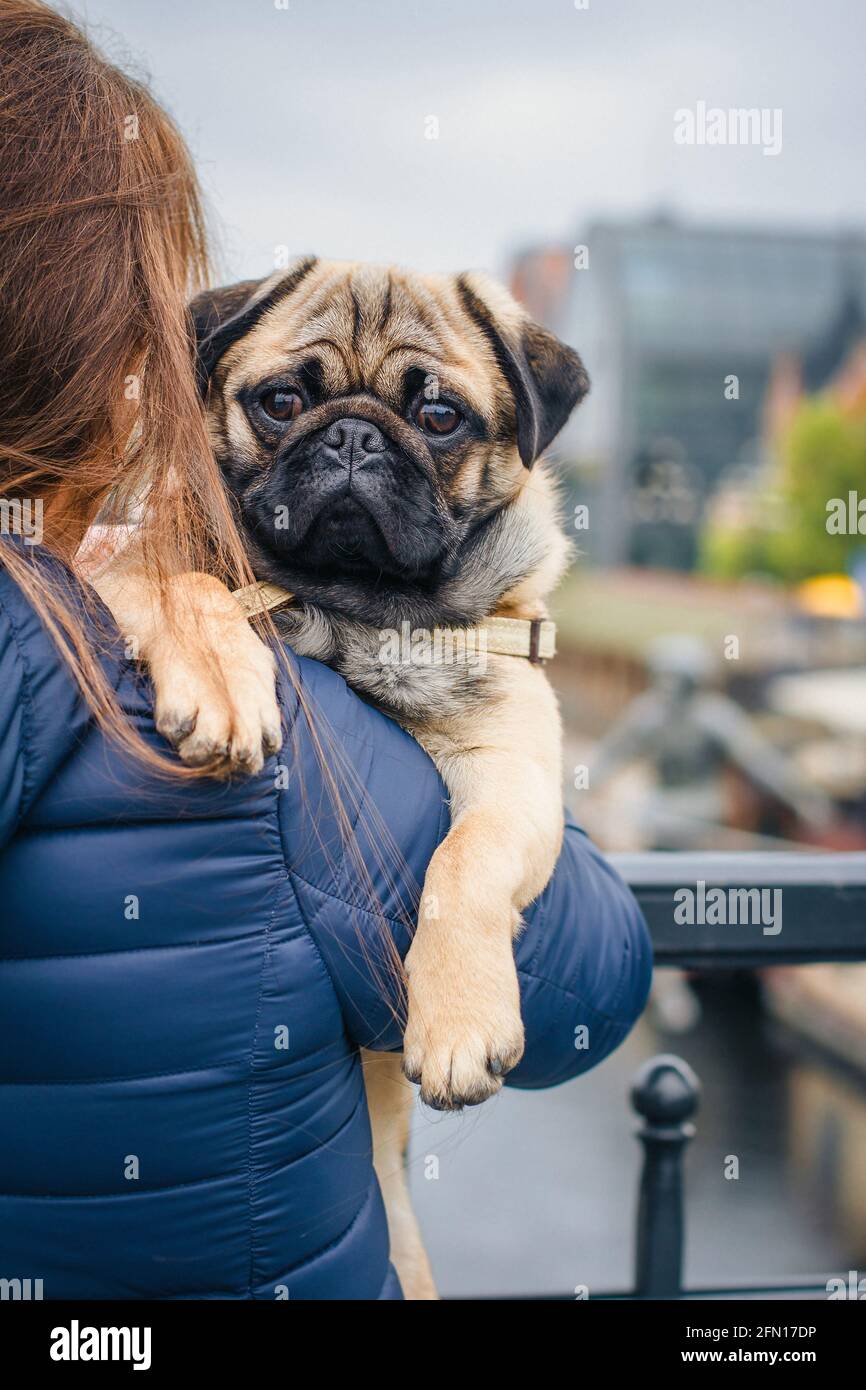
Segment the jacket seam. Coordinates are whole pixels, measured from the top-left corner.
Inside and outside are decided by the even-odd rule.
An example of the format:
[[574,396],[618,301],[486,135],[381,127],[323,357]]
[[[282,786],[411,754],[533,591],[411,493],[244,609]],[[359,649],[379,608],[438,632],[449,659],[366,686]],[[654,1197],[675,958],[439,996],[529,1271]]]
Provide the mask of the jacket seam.
[[[320,947],[294,882],[294,876],[292,872],[287,870],[287,881],[307,937],[328,981],[335,998],[338,1002],[345,1036],[352,1042],[342,1001],[342,995],[336,979]],[[357,1052],[359,1045],[353,1042],[353,1046]],[[341,898],[336,900],[342,902]]]
[[[312,890],[316,891],[315,885],[309,883],[290,867],[283,831],[283,823],[281,813],[281,797],[285,794],[284,790],[276,790],[277,812],[276,821],[282,861],[287,886],[292,895],[304,931],[318,960],[335,998],[338,1002],[345,1036],[351,1040],[341,994],[336,978],[322,952],[312,928],[296,884],[296,878]],[[351,906],[335,894],[325,894],[346,907]],[[345,845],[341,858],[341,867],[345,857]],[[353,1044],[358,1053],[358,1044]]]
[[[337,982],[324,957],[312,930],[294,881],[294,874],[289,865],[286,849],[281,812],[284,790],[274,787],[275,822],[286,886],[293,899],[305,933],[318,960],[335,998],[339,1002],[344,1035],[351,1040]],[[364,1209],[366,1202],[361,1205],[349,1226],[332,1242],[306,1257],[297,1265],[284,1272],[288,1274],[306,1265],[344,1238]],[[252,1188],[251,1184],[250,1201],[251,1239],[250,1245],[249,1296],[254,1298],[254,1279],[252,1203]],[[252,1158],[252,1114],[251,1110],[252,1086],[250,1092],[250,1139],[249,1162]],[[353,1043],[354,1066],[359,1066],[360,1047]],[[367,1106],[363,1087],[358,1104]],[[277,911],[276,903],[271,918],[272,923]],[[256,1037],[258,1032],[258,1013],[255,1029]],[[345,861],[345,847],[341,858]],[[259,1006],[260,1010],[262,994],[260,993]],[[367,1200],[372,1190],[371,1185]]]
[[[237,1061],[231,1063],[211,1064],[199,1067],[180,1069],[171,1069],[147,1073],[109,1077],[100,1077],[14,1080],[0,1079],[0,1092],[6,1087],[17,1086],[57,1086],[124,1085],[129,1082],[147,1081],[175,1077],[202,1075],[209,1072],[216,1072],[238,1067]],[[234,1078],[241,1084],[248,1079],[248,1069]]]
[[82,952],[61,952],[42,955],[10,956],[0,956],[0,965],[40,963],[61,960],[75,960],[100,959],[107,956],[117,955],[130,956],[137,954],[156,952],[206,948],[217,946],[232,945],[242,941],[252,941],[258,936],[267,935],[268,927],[264,925],[249,932],[225,937],[191,939],[183,942],[155,943],[139,947],[120,947]]
[[0,607],[8,623],[22,679],[22,735],[16,761],[22,764],[22,774],[21,791],[16,809],[14,820],[16,828],[20,823],[25,807],[29,802],[29,798],[32,776],[30,760],[25,754],[30,745],[33,720],[33,698],[31,685],[32,677],[19,629],[8,605],[0,594]]
[[129,1200],[133,1201],[152,1195],[157,1195],[218,1183],[229,1183],[240,1176],[236,1173],[212,1175],[179,1183],[158,1185],[133,1191],[94,1193],[56,1193],[0,1192],[0,1202],[8,1200],[17,1201],[52,1201],[71,1202],[78,1201]]
[[[271,932],[276,916],[279,903],[275,900],[264,934],[256,1013],[247,1065],[248,1079],[248,1134],[247,1159],[249,1243],[248,1292],[253,1293],[256,1249],[256,1223],[254,1214],[256,1183],[253,1160],[254,1138],[253,1095],[259,1080],[254,1064],[262,1012],[266,974],[271,956]],[[282,840],[279,824],[277,820],[277,834],[282,849]]]
[[[228,1183],[239,1180],[240,1176],[235,1169],[225,1173],[213,1174],[182,1182],[158,1184],[131,1191],[108,1191],[100,1193],[86,1193],[68,1192],[56,1193],[0,1192],[0,1202],[7,1200],[26,1200],[93,1201],[128,1199],[135,1200],[140,1198],[218,1183]],[[321,1150],[332,1144],[355,1120],[364,1101],[363,1088],[350,1112],[325,1139],[315,1141],[315,1147],[269,1169],[268,1178],[273,1177],[285,1172],[296,1164],[314,1156]]]

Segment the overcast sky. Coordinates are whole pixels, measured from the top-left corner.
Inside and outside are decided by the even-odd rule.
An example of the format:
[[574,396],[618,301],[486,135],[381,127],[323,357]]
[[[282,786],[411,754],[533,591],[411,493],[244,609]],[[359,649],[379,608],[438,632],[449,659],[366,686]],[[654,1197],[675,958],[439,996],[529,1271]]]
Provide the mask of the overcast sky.
[[[289,0],[285,11],[270,0],[70,0],[72,12],[89,20],[114,57],[129,54],[177,119],[192,147],[214,213],[224,279],[270,272],[276,248],[447,269],[475,266],[502,272],[513,250],[542,239],[574,241],[585,220],[601,215],[631,216],[664,208],[694,219],[830,227],[866,226],[866,81],[866,7],[855,0],[596,0],[580,11],[572,0]],[[674,110],[708,106],[782,109],[782,153],[768,158],[758,146],[688,147],[673,142]],[[439,139],[425,139],[425,121],[437,117]]]

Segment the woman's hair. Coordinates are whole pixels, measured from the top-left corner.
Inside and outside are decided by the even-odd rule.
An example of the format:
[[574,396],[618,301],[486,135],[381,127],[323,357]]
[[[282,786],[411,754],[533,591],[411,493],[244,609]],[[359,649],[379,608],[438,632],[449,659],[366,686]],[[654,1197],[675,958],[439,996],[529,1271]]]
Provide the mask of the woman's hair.
[[[0,499],[43,502],[44,546],[70,563],[89,523],[143,519],[136,536],[147,578],[159,586],[168,622],[192,623],[195,615],[172,612],[171,576],[203,569],[238,587],[253,580],[210,446],[195,377],[187,298],[207,281],[206,239],[197,181],[181,134],[143,86],[106,61],[76,25],[36,0],[0,0]],[[190,768],[151,749],[122,714],[94,648],[94,628],[76,597],[33,560],[32,548],[3,545],[0,558],[31,602],[65,658],[103,731],[157,770],[185,778],[207,775],[213,768]],[[315,720],[299,688],[298,697],[365,904],[378,899],[344,805],[359,806],[364,793],[335,736]],[[373,808],[368,808],[373,857],[384,884],[401,874],[402,859]],[[382,981],[401,977],[400,962],[383,918],[378,968]]]
[[[171,622],[171,575],[203,569],[237,585],[252,581],[209,441],[194,376],[186,298],[207,281],[207,250],[199,191],[189,155],[178,130],[144,87],[104,59],[76,24],[35,0],[0,0],[0,497],[9,507],[41,506],[42,545],[69,563],[86,528],[98,515],[108,521],[147,515],[137,538],[148,578],[159,586]],[[32,547],[3,545],[2,561],[33,604],[70,666],[102,727],[150,762],[189,776],[179,763],[158,757],[123,719],[83,626],[80,610],[34,560]]]

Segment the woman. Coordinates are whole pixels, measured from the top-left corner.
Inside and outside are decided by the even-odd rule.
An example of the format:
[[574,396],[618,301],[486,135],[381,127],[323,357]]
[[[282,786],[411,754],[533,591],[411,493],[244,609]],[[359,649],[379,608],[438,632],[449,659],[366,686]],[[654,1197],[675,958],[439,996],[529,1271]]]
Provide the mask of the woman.
[[[407,951],[417,886],[448,822],[441,786],[427,758],[407,735],[352,694],[330,669],[286,655],[279,688],[287,748],[258,775],[224,784],[182,767],[155,731],[148,687],[129,660],[105,610],[69,568],[89,523],[112,506],[123,516],[147,494],[144,562],[170,593],[172,576],[195,568],[249,579],[208,449],[194,387],[183,300],[205,263],[196,187],[180,137],[146,92],[100,58],[74,27],[33,0],[0,0],[0,87],[3,91],[0,222],[0,473],[8,531],[37,515],[41,532],[4,536],[0,545],[0,1160],[0,1273],[6,1278],[40,1277],[46,1298],[400,1298],[376,1176],[358,1048],[398,1049],[402,992],[393,959]],[[651,967],[646,931],[631,896],[578,831],[569,827],[559,867],[516,946],[528,1045],[510,1083],[546,1087],[585,1071],[619,1044],[643,1006]]]

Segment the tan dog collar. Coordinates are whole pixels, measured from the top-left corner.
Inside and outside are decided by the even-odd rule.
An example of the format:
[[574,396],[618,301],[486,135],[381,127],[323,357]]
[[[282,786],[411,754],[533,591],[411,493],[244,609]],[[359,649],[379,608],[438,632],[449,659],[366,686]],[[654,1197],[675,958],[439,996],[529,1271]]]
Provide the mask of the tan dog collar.
[[[482,634],[486,651],[490,653],[526,658],[533,663],[540,663],[555,656],[556,625],[552,620],[512,618],[493,616],[477,627],[466,631]],[[269,582],[260,582],[234,591],[234,595],[247,617],[284,606],[293,601],[293,594]]]

